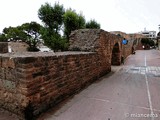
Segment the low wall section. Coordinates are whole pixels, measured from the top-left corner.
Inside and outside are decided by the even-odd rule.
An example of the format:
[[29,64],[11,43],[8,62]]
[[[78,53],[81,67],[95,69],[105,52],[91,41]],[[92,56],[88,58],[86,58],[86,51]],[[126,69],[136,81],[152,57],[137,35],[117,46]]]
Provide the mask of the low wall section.
[[19,115],[22,118],[30,119],[35,116],[51,107],[55,105],[67,97],[74,94],[84,87],[100,77],[102,75],[108,72],[99,66],[102,64],[101,59],[99,59],[96,53],[90,52],[66,52],[64,53],[59,53],[55,54],[51,53],[35,54],[36,53],[14,54],[1,54],[0,61],[0,107],[1,107]]

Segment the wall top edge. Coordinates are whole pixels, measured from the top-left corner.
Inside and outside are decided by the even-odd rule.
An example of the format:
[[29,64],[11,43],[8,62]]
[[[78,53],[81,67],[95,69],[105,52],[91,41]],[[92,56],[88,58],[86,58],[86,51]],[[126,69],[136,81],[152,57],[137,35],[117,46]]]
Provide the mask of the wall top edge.
[[82,55],[93,54],[96,52],[88,52],[74,51],[68,51],[66,52],[23,52],[19,53],[21,52],[13,53],[6,53],[0,54],[0,57],[4,57],[17,58],[34,57],[53,57],[51,56],[56,57],[60,56],[75,55]]

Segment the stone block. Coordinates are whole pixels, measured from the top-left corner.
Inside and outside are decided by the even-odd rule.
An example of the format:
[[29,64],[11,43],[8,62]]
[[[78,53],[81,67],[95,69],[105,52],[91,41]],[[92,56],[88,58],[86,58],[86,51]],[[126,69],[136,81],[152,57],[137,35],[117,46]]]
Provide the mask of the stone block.
[[4,68],[15,68],[15,63],[13,58],[11,57],[2,57],[1,60],[1,67]]

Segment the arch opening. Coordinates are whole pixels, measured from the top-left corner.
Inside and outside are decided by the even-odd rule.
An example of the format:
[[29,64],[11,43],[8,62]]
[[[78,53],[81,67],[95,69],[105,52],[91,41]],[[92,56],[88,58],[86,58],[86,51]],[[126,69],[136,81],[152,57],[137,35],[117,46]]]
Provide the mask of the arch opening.
[[117,43],[113,46],[112,53],[111,64],[114,65],[120,65],[121,63],[121,57],[120,52],[120,48],[118,43]]

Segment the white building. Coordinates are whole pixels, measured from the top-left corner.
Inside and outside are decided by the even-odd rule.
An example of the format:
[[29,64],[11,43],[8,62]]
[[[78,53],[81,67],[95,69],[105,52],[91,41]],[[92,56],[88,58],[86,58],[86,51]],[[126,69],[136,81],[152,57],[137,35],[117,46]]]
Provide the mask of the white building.
[[143,32],[142,30],[140,33],[145,36],[147,37],[145,38],[156,39],[156,31],[147,31],[145,28]]

